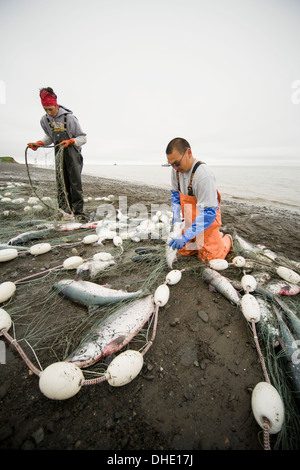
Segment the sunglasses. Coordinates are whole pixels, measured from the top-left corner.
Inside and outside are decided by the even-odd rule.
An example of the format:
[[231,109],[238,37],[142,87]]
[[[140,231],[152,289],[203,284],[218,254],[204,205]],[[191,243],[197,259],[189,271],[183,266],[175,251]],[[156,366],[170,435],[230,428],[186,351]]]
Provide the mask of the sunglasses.
[[179,161],[176,161],[172,163],[168,163],[168,166],[170,166],[178,168],[180,165],[182,160],[185,155],[186,152],[188,148],[186,148],[182,156]]

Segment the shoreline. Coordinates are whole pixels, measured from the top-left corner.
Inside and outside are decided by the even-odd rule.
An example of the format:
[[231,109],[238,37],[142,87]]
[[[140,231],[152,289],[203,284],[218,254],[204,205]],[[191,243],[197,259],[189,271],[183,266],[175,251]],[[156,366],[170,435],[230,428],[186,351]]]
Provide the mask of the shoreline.
[[[143,187],[153,198],[155,194],[160,198],[167,198],[167,203],[170,203],[170,190],[164,186],[147,184],[142,182],[117,178],[111,178],[104,176],[96,176],[83,172],[82,175],[82,184],[87,186],[90,182],[94,184],[100,184],[105,187],[112,185],[116,187],[117,191],[121,191],[125,188],[130,191],[131,186],[134,191],[141,191]],[[300,208],[288,204],[284,204],[261,198],[260,200],[256,199],[245,199],[232,195],[223,195],[223,197],[221,192],[222,205],[227,204],[231,206],[240,205],[245,205],[246,207],[279,212],[286,211],[299,216],[300,212]],[[26,165],[21,163],[16,164],[3,162],[0,167],[1,171],[1,179],[6,179],[9,181],[13,181],[14,177],[18,179],[23,178],[28,181]],[[53,174],[54,170],[29,165],[31,178],[40,180],[41,176],[46,181],[53,180]],[[88,195],[87,190],[84,190],[84,197]]]

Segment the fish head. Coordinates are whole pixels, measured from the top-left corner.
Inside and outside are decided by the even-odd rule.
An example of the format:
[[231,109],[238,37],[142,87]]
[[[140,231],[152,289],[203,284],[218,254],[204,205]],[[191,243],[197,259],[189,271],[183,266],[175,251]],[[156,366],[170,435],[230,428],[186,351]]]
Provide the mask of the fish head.
[[102,351],[99,345],[95,341],[90,341],[80,346],[72,353],[67,357],[65,361],[72,363],[76,365],[80,368],[85,368],[90,366],[100,359],[102,356]]

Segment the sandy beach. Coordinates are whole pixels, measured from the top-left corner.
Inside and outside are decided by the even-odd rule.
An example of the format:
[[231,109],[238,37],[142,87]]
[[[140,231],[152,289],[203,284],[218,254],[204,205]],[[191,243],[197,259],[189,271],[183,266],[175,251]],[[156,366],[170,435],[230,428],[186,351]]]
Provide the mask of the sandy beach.
[[[251,408],[251,394],[253,389],[264,377],[251,330],[240,310],[219,293],[211,291],[203,280],[193,259],[193,268],[183,273],[181,281],[171,288],[168,303],[160,310],[156,339],[145,357],[142,372],[125,387],[112,387],[107,382],[82,388],[77,395],[65,401],[48,400],[39,389],[38,377],[32,374],[13,346],[6,343],[6,364],[0,364],[0,449],[11,449],[151,451],[246,450],[259,450],[263,448],[262,430],[255,421]],[[251,243],[264,245],[282,257],[295,261],[300,261],[299,212],[269,207],[256,206],[235,200],[222,199],[222,220],[224,233],[237,233]],[[127,205],[142,204],[150,210],[153,205],[170,204],[169,191],[158,188],[83,175],[84,196],[91,199],[86,205],[86,212],[96,211],[99,202],[94,199],[114,194],[113,204],[118,208],[119,196],[127,197]],[[66,257],[75,253],[71,248],[58,247],[43,256],[21,256],[0,266],[0,282],[16,280],[61,264]],[[148,240],[135,244],[126,244],[124,257],[128,256],[125,272],[120,260],[120,276],[105,274],[100,283],[112,284],[116,288],[135,287],[142,268],[136,263],[128,261],[138,246],[150,245],[162,247],[153,241]],[[11,237],[23,231],[16,227],[13,234],[13,222],[22,220],[22,207],[14,209],[0,201],[0,215],[1,233],[6,235],[11,226]],[[0,163],[0,186],[10,182],[28,182],[25,165]],[[33,168],[31,172],[32,181],[43,181],[46,193],[55,197],[55,189],[49,171]],[[56,306],[62,315],[87,315],[83,306],[72,304],[65,298]],[[9,312],[25,297],[23,285],[19,293],[17,289],[12,301],[0,306]],[[77,245],[76,254],[86,259],[97,251],[96,247],[88,245]],[[41,283],[27,283],[27,295],[39,300]],[[277,435],[271,435],[271,447],[283,446]],[[40,351],[39,358],[43,364],[48,365],[48,352]],[[288,447],[299,448],[299,439],[290,439]],[[183,260],[178,257],[173,269],[183,269]],[[104,249],[113,249],[112,240],[106,240]],[[3,215],[5,210],[13,211],[8,217]],[[157,285],[164,281],[162,277],[157,280]],[[17,321],[15,335],[19,335]],[[1,234],[1,243],[7,242]],[[169,272],[166,266],[162,276]],[[27,188],[27,196],[32,196]]]

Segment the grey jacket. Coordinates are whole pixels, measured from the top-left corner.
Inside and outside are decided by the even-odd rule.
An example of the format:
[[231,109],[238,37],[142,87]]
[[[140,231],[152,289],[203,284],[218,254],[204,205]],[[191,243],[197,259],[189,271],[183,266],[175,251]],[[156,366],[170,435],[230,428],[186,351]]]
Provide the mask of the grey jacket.
[[[65,130],[70,138],[74,138],[75,142],[75,146],[80,150],[82,145],[86,143],[87,139],[86,135],[81,128],[78,119],[74,116],[73,112],[64,107],[60,105],[59,107],[58,114],[53,118],[48,115],[43,116],[40,121],[41,126],[45,133],[45,136],[41,139],[45,146],[49,145],[53,142],[52,137],[52,130],[49,124],[48,120],[55,126]],[[66,129],[64,129],[64,115],[66,115]]]

